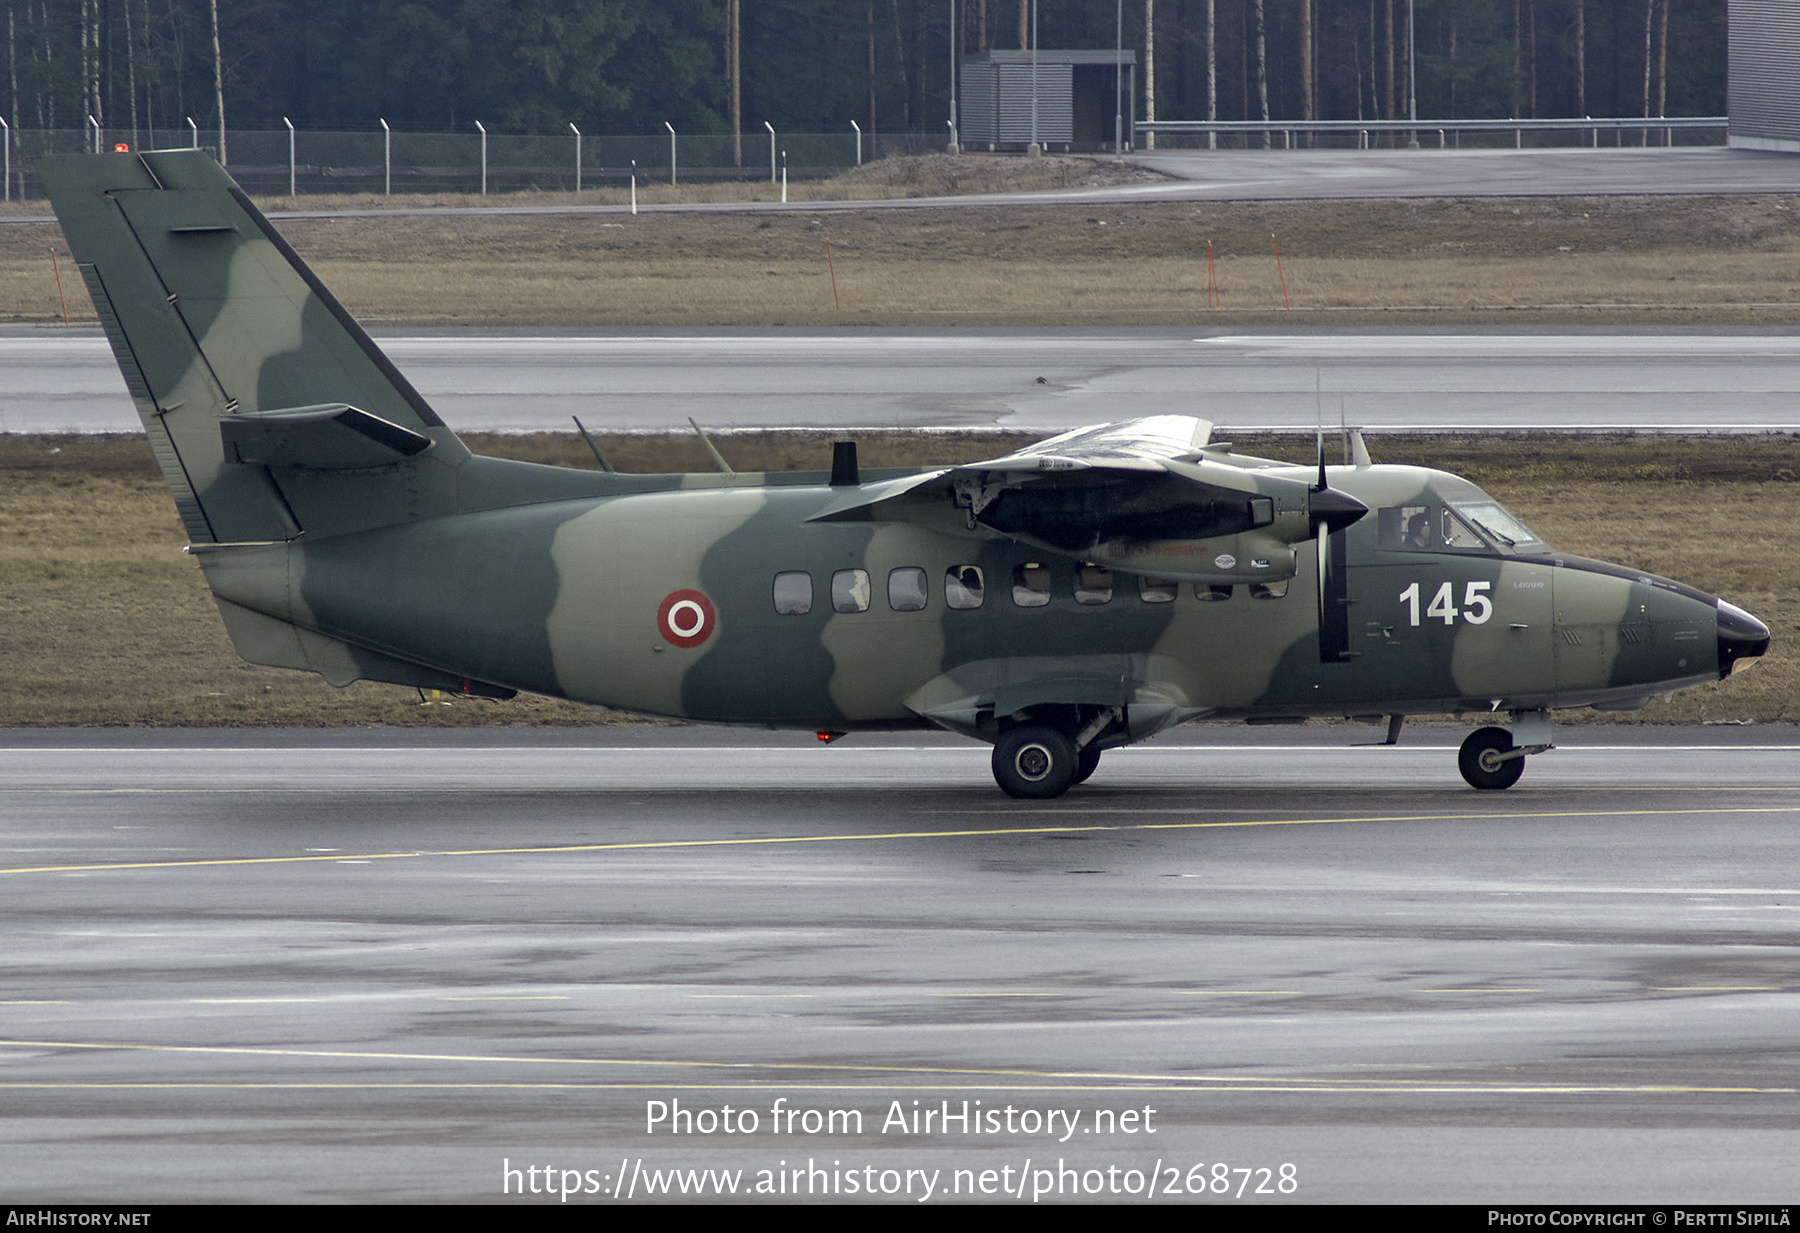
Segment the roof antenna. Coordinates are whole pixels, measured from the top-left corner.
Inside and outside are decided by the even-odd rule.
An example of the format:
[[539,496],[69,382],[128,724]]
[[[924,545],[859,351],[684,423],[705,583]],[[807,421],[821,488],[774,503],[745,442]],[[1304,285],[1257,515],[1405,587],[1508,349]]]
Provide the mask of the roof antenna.
[[692,417],[688,417],[690,424],[715,462],[721,472],[728,475],[735,475],[734,471],[715,447],[705,432]]
[[603,455],[595,442],[577,416],[571,416],[579,432],[587,444],[603,471],[610,473],[615,472],[614,468]]

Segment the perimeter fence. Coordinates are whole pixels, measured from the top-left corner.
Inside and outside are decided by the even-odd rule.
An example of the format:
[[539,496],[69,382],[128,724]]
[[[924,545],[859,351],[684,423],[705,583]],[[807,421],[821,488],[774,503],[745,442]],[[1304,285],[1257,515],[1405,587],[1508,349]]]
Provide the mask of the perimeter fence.
[[[265,195],[301,194],[561,192],[628,185],[634,169],[640,183],[779,179],[783,166],[790,179],[822,178],[889,155],[942,152],[945,140],[916,134],[801,133],[753,134],[656,134],[635,136],[515,135],[497,133],[323,132],[276,130],[228,130],[225,136],[226,163],[232,175],[249,193]],[[42,198],[34,161],[42,154],[109,150],[121,145],[133,150],[200,146],[219,152],[218,131],[93,128],[84,129],[9,129],[6,152],[9,198]]]

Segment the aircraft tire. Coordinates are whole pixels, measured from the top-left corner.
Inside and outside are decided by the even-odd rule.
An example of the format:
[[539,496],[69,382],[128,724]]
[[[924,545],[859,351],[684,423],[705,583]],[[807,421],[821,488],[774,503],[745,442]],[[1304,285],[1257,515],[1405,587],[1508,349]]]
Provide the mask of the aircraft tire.
[[1078,756],[1069,737],[1050,727],[1038,724],[1023,724],[1008,730],[995,745],[992,761],[993,774],[999,787],[1010,796],[1021,799],[1052,799],[1063,795],[1076,781]]
[[1458,760],[1461,773],[1468,785],[1481,790],[1502,790],[1513,786],[1522,776],[1524,758],[1518,758],[1499,761],[1495,756],[1515,748],[1511,733],[1505,728],[1490,726],[1478,729],[1467,737],[1460,748]]
[[1095,773],[1099,765],[1102,751],[1091,747],[1078,752],[1076,770],[1073,780],[1074,785],[1084,783]]

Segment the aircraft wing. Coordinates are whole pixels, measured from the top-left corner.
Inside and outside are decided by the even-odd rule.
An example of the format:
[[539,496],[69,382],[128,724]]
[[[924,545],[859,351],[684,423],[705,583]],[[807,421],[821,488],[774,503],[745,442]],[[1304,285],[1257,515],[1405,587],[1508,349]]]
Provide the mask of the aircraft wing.
[[1294,573],[1293,545],[1311,539],[1319,524],[1341,528],[1367,511],[1353,499],[1267,468],[1238,465],[1224,449],[1208,450],[1212,424],[1196,417],[1162,416],[1078,429],[998,458],[859,487],[829,503],[812,521],[900,521],[982,528],[1082,560],[1182,580],[1230,582],[1280,580]]

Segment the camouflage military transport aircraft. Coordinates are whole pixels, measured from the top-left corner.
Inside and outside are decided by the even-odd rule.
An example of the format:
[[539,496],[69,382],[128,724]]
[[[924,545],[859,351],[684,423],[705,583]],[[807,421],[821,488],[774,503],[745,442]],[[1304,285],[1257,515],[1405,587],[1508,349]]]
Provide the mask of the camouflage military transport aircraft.
[[42,174],[234,645],[249,662],[316,672],[340,687],[359,678],[501,698],[523,691],[693,720],[842,731],[934,725],[994,744],[994,777],[1014,797],[1056,797],[1094,773],[1102,753],[1196,718],[1278,723],[1318,716],[1387,717],[1390,744],[1407,714],[1479,712],[1511,723],[1478,728],[1461,747],[1460,771],[1475,788],[1505,788],[1518,780],[1525,756],[1551,748],[1551,708],[1623,709],[1722,676],[1768,647],[1768,629],[1735,606],[1675,582],[1553,550],[1472,483],[1432,469],[1371,465],[1358,440],[1355,465],[1315,470],[1234,454],[1199,418],[1161,417],[1072,432],[999,459],[924,473],[858,472],[853,444],[839,444],[831,473],[636,475],[548,467],[471,455],[208,154],[177,151],[42,158]]

